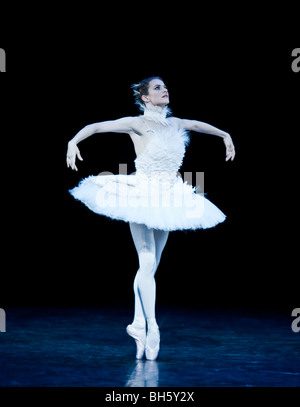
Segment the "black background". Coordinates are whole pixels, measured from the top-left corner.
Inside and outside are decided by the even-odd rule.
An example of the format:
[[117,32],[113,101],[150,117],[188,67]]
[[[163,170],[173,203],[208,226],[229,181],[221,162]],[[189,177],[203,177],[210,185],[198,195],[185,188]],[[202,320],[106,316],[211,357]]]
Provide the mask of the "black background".
[[299,92],[300,74],[291,71],[292,50],[297,47],[292,9],[284,16],[255,12],[251,10],[213,10],[209,12],[186,7],[164,11],[160,8],[151,6],[146,10],[98,9],[86,11],[79,9],[67,11],[46,7],[35,16],[6,27],[4,41],[0,45],[7,53],[7,74],[1,76],[2,255],[1,306],[90,306],[133,305],[133,281],[138,265],[128,225],[95,215],[68,194],[68,189],[73,188],[84,177],[104,171],[118,172],[120,163],[128,163],[128,173],[134,172],[134,150],[129,136],[118,134],[97,134],[79,144],[84,161],[78,163],[78,173],[67,169],[65,161],[67,143],[85,124],[139,114],[132,97],[131,84],[151,75],[160,75],[169,88],[171,108],[175,116],[204,121],[230,133],[236,146],[236,160],[225,163],[225,148],[220,138],[208,135],[193,133],[181,171],[205,171],[205,193],[227,216],[227,221],[214,229],[171,233],[156,276],[158,305],[167,305],[275,309],[289,312],[299,305],[299,275],[296,262],[298,212],[297,153],[299,133]]

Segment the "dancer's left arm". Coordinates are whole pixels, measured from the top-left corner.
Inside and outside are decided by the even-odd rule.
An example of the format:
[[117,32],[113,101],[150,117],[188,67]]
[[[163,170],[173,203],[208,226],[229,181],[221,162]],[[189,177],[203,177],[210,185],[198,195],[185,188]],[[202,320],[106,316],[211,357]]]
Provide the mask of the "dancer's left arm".
[[195,120],[180,119],[180,127],[181,127],[187,130],[215,135],[223,138],[224,143],[226,148],[226,161],[234,159],[235,155],[235,148],[231,137],[228,133],[221,130],[213,126],[203,122]]

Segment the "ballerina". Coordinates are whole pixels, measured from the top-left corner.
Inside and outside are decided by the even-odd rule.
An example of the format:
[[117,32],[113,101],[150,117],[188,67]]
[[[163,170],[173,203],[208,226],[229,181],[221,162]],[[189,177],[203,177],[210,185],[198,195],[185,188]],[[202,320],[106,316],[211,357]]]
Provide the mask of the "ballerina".
[[135,247],[138,255],[139,267],[134,280],[134,316],[132,324],[126,326],[127,333],[136,340],[136,359],[142,359],[145,353],[147,360],[156,360],[160,349],[160,334],[155,313],[156,290],[155,275],[170,231],[211,228],[224,221],[226,217],[222,211],[202,195],[196,193],[196,189],[184,182],[178,173],[184,157],[186,147],[189,141],[188,132],[208,133],[222,138],[226,148],[226,161],[235,159],[235,149],[231,137],[228,133],[206,123],[195,120],[180,119],[172,116],[168,107],[169,101],[169,92],[161,77],[153,76],[133,85],[134,97],[143,113],[142,115],[101,122],[88,125],[78,132],[68,144],[67,159],[67,166],[77,171],[76,158],[82,160],[77,144],[95,133],[124,133],[130,135],[136,154],[135,165],[137,173],[129,175],[105,175],[91,176],[82,180],[79,185],[70,191],[73,197],[79,200],[96,213],[117,220],[128,222]]

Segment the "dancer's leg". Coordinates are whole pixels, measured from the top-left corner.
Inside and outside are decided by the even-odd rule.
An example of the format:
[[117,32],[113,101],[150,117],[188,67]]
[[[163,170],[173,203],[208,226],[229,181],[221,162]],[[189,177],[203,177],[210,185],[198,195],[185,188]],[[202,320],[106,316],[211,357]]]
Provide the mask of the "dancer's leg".
[[161,230],[154,230],[154,236],[156,248],[156,270],[160,262],[161,256],[167,241],[169,234],[169,232]]
[[139,326],[143,326],[145,327],[146,322],[146,318],[143,309],[142,305],[139,291],[138,286],[138,276],[139,270],[138,268],[134,281],[134,319],[133,324]]
[[[141,247],[149,247],[149,241],[152,246],[152,232],[150,232],[150,238],[145,235],[149,233],[149,229],[142,225],[130,224],[131,231],[135,245],[138,255]],[[134,324],[138,326],[142,326],[145,322],[145,318],[146,318],[141,300],[138,284],[139,277],[140,271],[140,267],[135,277],[134,284],[135,305],[134,310]],[[167,240],[169,233],[161,230],[153,230],[154,239],[155,245],[155,266],[153,270],[153,278],[155,274],[158,266],[160,262],[161,256]],[[155,306],[155,293],[151,295],[154,297],[154,308]],[[154,289],[155,287],[155,279],[154,281]],[[155,317],[155,309],[154,311],[154,319]],[[145,232],[145,228],[147,229]]]
[[148,320],[155,320],[155,304],[156,288],[154,276],[156,269],[156,248],[153,229],[149,229],[147,226],[140,224],[130,223],[130,228],[132,236],[137,252],[139,260],[139,269],[136,275],[134,283],[135,301],[135,310],[134,323],[144,317]]
[[[139,259],[140,266],[134,281],[135,306],[134,319],[132,324],[127,326],[127,333],[135,339],[137,347],[136,359],[142,359],[146,345],[146,318],[149,326],[150,320],[151,319],[155,320],[155,313],[153,318],[152,314],[155,306],[155,285],[153,290],[153,282],[149,284],[149,292],[147,291],[147,287],[142,282],[147,279],[148,275],[155,266],[153,263],[152,259],[155,259],[155,245],[153,232],[144,225],[130,224],[130,228]],[[154,272],[153,274],[153,281],[154,279]],[[153,297],[153,293],[154,291],[154,300]]]
[[139,259],[139,269],[135,278],[134,286],[135,298],[135,312],[134,321],[131,327],[136,328],[137,338],[137,358],[142,357],[141,344],[143,333],[143,326],[146,318],[148,329],[146,343],[146,355],[148,359],[154,360],[158,356],[160,339],[159,330],[155,316],[156,285],[154,277],[164,248],[168,237],[168,232],[166,232],[150,229],[143,225],[131,223],[130,228]]
[[[148,321],[148,329],[146,345],[146,357],[151,360],[155,360],[158,354],[159,349],[159,345],[160,339],[159,331],[155,318],[152,323]],[[155,249],[156,261],[156,267],[154,273],[155,274],[161,259],[162,252],[166,244],[169,233],[165,231],[159,230],[154,230]]]

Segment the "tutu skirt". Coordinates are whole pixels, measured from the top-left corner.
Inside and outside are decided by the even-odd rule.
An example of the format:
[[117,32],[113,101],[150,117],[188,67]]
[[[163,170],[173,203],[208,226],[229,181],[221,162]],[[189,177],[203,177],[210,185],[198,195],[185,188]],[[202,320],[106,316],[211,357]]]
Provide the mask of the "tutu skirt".
[[225,220],[226,216],[211,202],[201,194],[197,193],[195,188],[185,182],[179,177],[169,179],[167,174],[163,177],[158,178],[135,173],[135,175],[107,175],[91,176],[82,180],[78,186],[69,191],[74,198],[84,203],[89,209],[98,214],[106,216],[112,219],[143,224],[150,228],[168,231],[210,228]]

